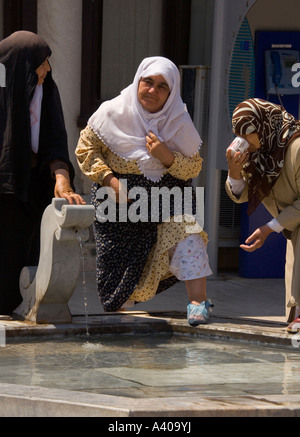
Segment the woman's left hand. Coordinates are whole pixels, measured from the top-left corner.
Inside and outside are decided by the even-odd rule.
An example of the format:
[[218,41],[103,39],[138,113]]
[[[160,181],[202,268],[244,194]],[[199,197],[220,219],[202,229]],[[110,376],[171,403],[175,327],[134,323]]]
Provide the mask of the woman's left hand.
[[241,243],[240,248],[248,252],[253,252],[263,246],[263,245],[269,234],[273,232],[273,231],[268,225],[264,225],[254,231],[252,235],[249,236],[245,242],[247,244],[242,244]]
[[170,151],[165,142],[160,142],[160,141],[154,133],[150,131],[148,135],[146,136],[147,146],[146,146],[150,154],[161,162],[164,166],[168,168],[171,167],[174,162],[175,158],[174,154]]
[[82,197],[78,194],[74,193],[74,192],[70,184],[69,173],[65,170],[56,170],[55,173],[56,182],[54,190],[54,194],[56,198],[65,198],[69,203],[70,204],[85,205],[86,203]]

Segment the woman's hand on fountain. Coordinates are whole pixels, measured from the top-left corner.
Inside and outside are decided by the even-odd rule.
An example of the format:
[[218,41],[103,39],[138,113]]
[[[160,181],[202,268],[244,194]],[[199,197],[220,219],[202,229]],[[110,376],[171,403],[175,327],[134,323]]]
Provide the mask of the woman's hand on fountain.
[[69,203],[70,204],[85,205],[86,203],[82,197],[78,194],[74,193],[74,192],[70,184],[70,180],[68,171],[64,169],[60,169],[55,171],[55,174],[56,182],[54,190],[54,194],[56,198],[65,198]]

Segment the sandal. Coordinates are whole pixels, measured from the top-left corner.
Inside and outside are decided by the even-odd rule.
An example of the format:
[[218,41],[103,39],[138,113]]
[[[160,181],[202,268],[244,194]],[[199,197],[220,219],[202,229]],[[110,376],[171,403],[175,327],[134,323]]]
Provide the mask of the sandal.
[[200,305],[197,305],[189,303],[187,307],[187,317],[188,323],[192,326],[197,326],[200,324],[207,324],[209,319],[209,315],[212,310],[213,305],[210,300],[205,300],[207,301],[203,301]]

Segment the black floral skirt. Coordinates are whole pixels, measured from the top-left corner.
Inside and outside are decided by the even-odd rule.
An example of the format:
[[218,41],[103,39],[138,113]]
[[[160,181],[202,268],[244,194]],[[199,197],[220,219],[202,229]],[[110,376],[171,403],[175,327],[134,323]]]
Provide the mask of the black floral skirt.
[[[146,211],[147,221],[143,214],[143,219],[134,221],[130,220],[129,208],[133,205],[129,202],[126,206],[127,212],[127,220],[124,220],[124,211],[121,219],[120,204],[115,204],[114,214],[108,215],[109,219],[103,219],[103,208],[102,212],[102,219],[95,219],[94,226],[94,233],[96,245],[97,261],[97,284],[99,296],[105,311],[110,312],[117,311],[129,298],[138,284],[148,257],[157,240],[157,225],[166,219],[161,202],[153,207],[153,197],[151,197],[152,189],[165,187],[169,189],[176,187],[183,192],[185,187],[191,187],[191,181],[184,181],[176,179],[169,174],[165,175],[160,182],[155,183],[139,175],[126,175],[114,174],[117,178],[121,179],[126,183],[128,192],[135,187],[141,187],[148,196],[146,203],[140,203],[140,211],[143,207]],[[92,203],[96,209],[96,217],[99,208],[103,207],[103,187],[97,184],[93,184],[92,191]],[[157,294],[171,287],[178,281],[175,276],[171,276],[159,283]],[[166,213],[171,217],[178,212],[178,200],[171,196],[169,208]],[[195,200],[193,196],[193,212],[195,207]],[[182,196],[182,209],[183,207],[184,196]],[[101,196],[98,195],[101,190]]]

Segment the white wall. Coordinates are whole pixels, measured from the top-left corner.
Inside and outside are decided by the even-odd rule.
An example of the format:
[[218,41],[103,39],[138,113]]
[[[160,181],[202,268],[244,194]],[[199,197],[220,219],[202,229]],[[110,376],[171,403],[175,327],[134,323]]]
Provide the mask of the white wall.
[[191,5],[191,18],[190,41],[189,64],[192,65],[203,65],[210,66],[211,64],[213,32],[212,34],[214,11],[214,0],[192,0]]
[[53,71],[53,76],[58,86],[62,101],[69,142],[69,148],[70,158],[75,168],[77,174],[75,183],[79,188],[81,181],[81,174],[77,165],[74,153],[79,137],[79,130],[77,127],[77,118],[80,113],[81,79],[81,66],[82,14],[82,0],[38,0],[38,33],[49,45],[52,50],[52,54],[50,61]]
[[3,0],[0,0],[0,40],[4,39],[3,38]]
[[118,95],[120,91],[132,83],[136,70],[138,66],[144,57],[149,56],[160,55],[161,49],[162,0],[103,0],[103,30],[102,53],[101,96],[102,100],[110,99]]
[[[162,4],[161,0],[104,0],[103,24],[102,61],[102,71],[101,96],[102,100],[113,98],[125,87],[132,82],[137,66],[145,56],[160,54],[161,46],[161,34]],[[87,179],[79,171],[74,154],[80,132],[77,126],[77,118],[80,113],[81,79],[82,0],[38,0],[38,32],[47,42],[53,51],[50,61],[53,71],[53,76],[56,81],[60,91],[69,139],[69,152],[77,174],[75,182],[78,191],[89,193],[90,189]]]
[[288,30],[300,31],[300,4],[299,0],[257,0],[248,13],[247,18],[253,34],[257,30],[289,31]]

